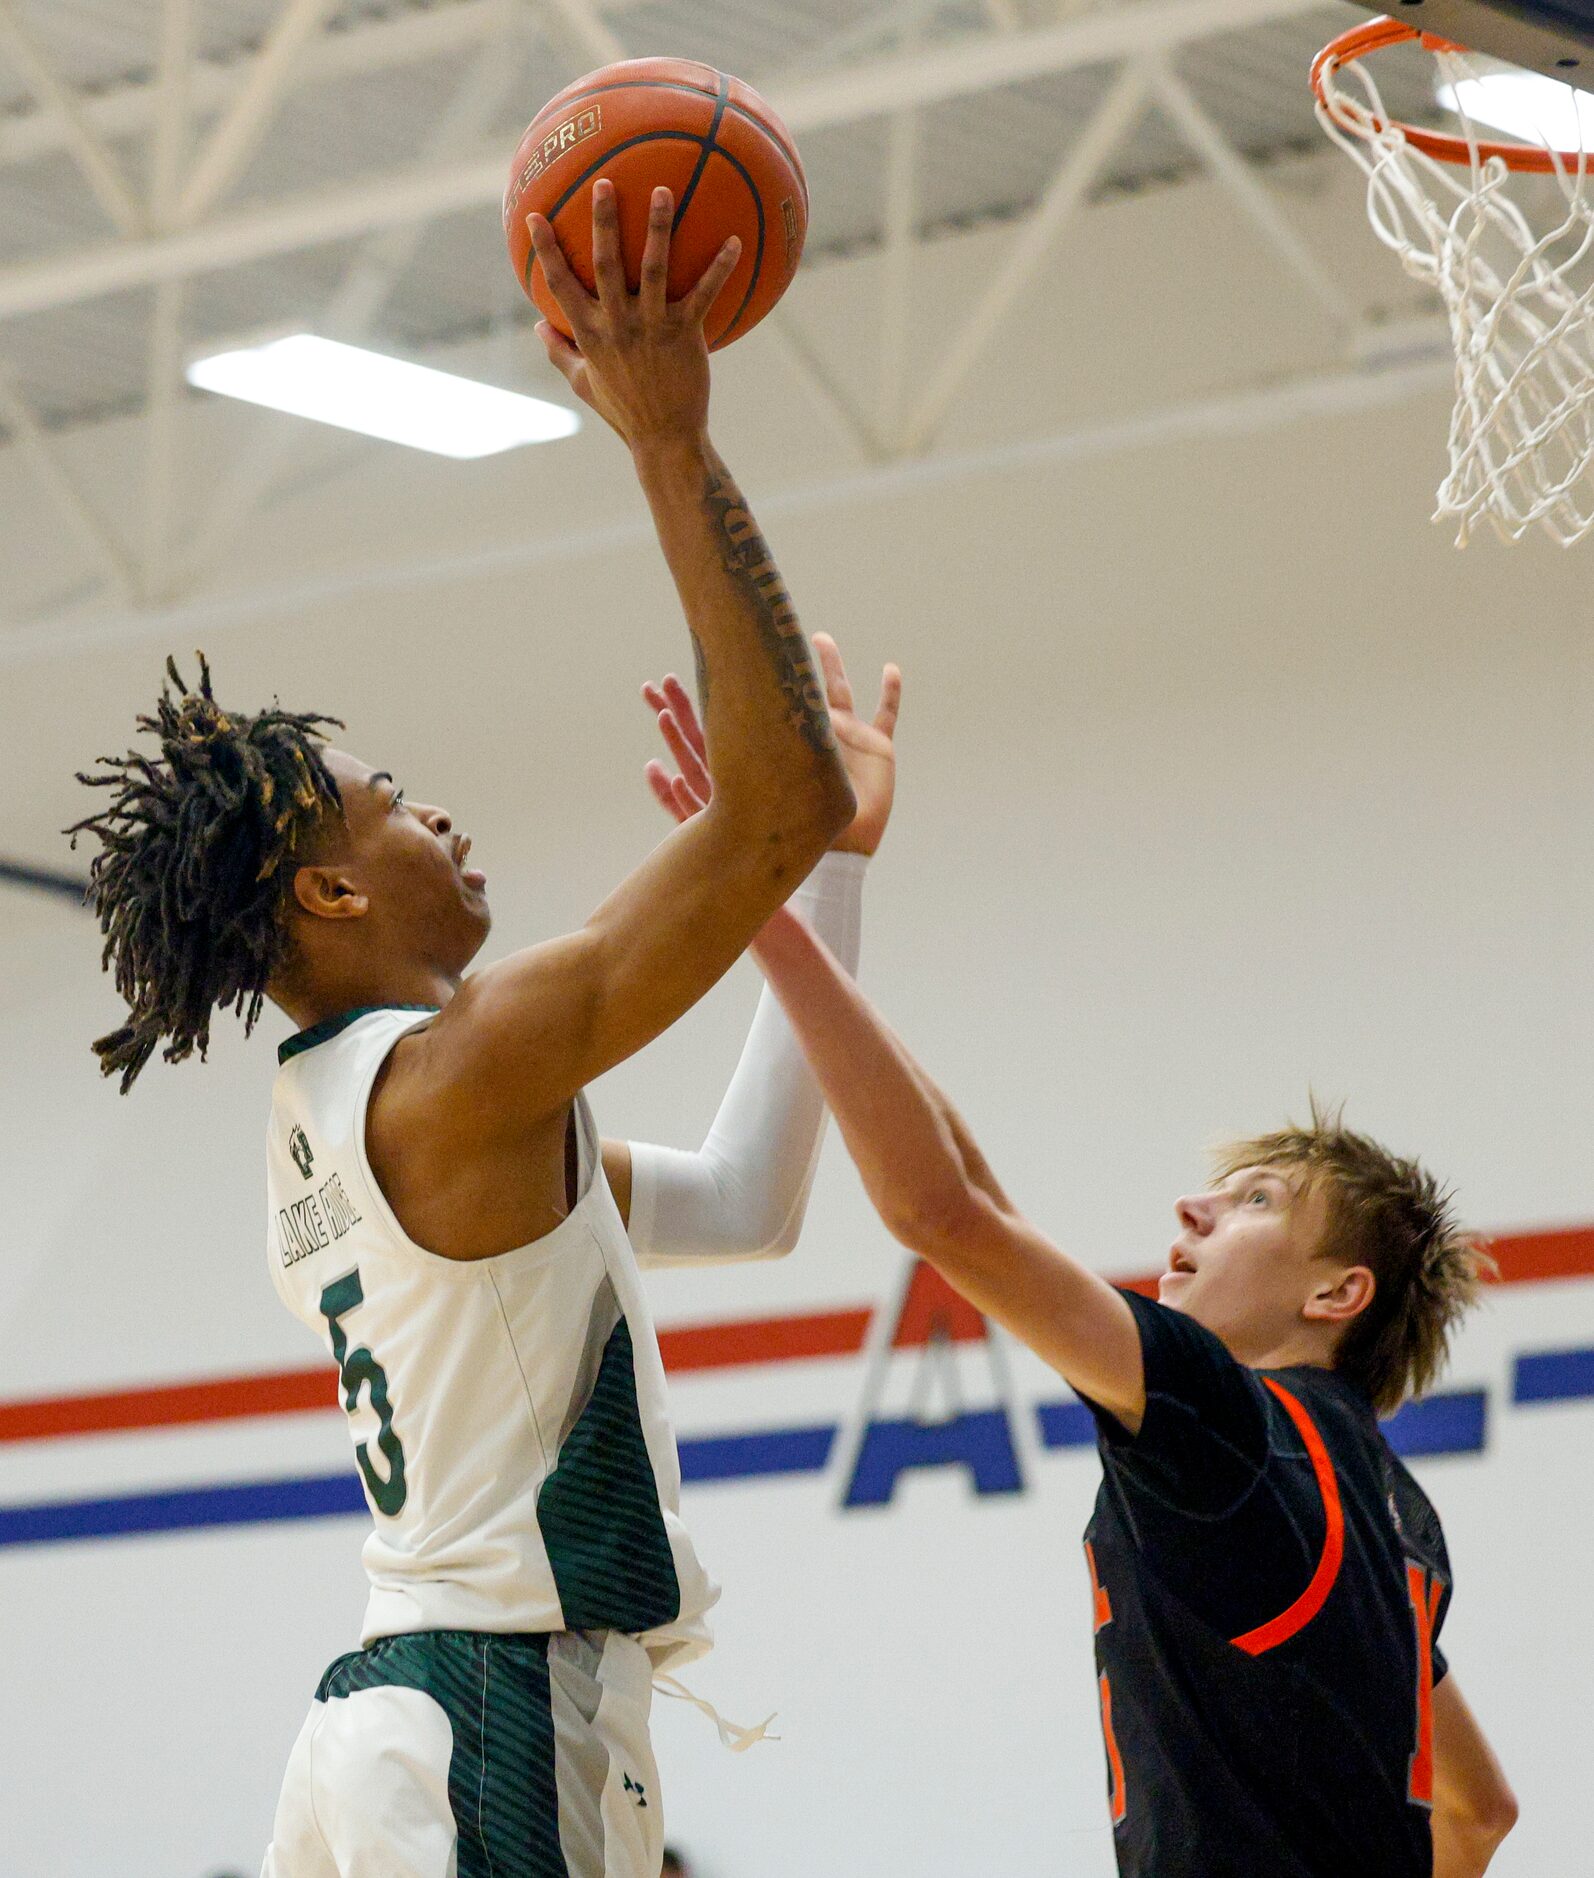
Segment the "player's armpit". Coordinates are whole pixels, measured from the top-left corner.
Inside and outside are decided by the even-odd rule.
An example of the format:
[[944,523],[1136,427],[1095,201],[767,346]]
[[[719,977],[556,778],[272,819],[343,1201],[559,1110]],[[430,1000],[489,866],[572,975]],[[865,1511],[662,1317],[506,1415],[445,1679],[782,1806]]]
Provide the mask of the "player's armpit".
[[1463,1697],[1454,1674],[1447,1674],[1433,1691],[1434,1800],[1433,1810],[1434,1878],[1479,1878],[1519,1816],[1517,1802],[1497,1757]]

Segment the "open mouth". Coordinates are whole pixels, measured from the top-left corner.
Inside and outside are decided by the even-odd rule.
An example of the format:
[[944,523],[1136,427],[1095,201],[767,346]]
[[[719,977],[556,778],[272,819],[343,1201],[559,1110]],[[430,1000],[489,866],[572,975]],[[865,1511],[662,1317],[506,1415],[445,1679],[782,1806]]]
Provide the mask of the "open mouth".
[[467,835],[460,838],[456,845],[454,857],[456,867],[460,870],[463,883],[473,891],[480,891],[486,886],[486,874],[479,869],[465,869],[464,863],[471,849],[472,841],[471,836]]

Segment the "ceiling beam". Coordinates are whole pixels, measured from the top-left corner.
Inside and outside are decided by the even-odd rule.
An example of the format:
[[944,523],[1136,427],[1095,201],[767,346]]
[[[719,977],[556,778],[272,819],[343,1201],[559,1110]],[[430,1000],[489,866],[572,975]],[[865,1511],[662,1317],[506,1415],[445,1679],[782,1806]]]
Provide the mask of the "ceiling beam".
[[44,116],[55,125],[62,145],[73,157],[97,200],[114,225],[126,235],[136,235],[146,227],[144,216],[125,178],[86,117],[83,101],[60,77],[51,61],[18,15],[11,0],[0,0],[0,50],[27,84]]
[[1155,96],[1158,106],[1276,253],[1348,335],[1360,318],[1360,311],[1293,227],[1253,168],[1204,111],[1184,81],[1160,58],[1156,67]]
[[894,437],[902,424],[911,330],[912,298],[912,264],[917,231],[917,182],[919,114],[911,107],[893,115],[889,122],[884,183],[884,245],[882,259],[880,345],[875,427],[882,437]]
[[[148,603],[168,598],[178,461],[179,410],[182,391],[181,329],[186,290],[182,281],[166,281],[155,286],[147,344],[145,406],[145,456],[141,590]],[[190,133],[189,98],[194,59],[194,0],[163,0],[157,81],[159,106],[153,129],[149,184],[149,212],[152,227],[169,228],[177,214]]]
[[[875,115],[895,106],[935,101],[1082,65],[1100,63],[1322,8],[1322,0],[1137,0],[1035,28],[972,35],[855,70],[831,71],[771,91],[793,131]],[[333,82],[457,55],[499,29],[526,0],[458,0],[358,22],[319,38],[306,48],[297,66],[299,83]],[[116,84],[78,103],[84,121],[103,142],[137,136],[157,114],[156,83],[143,77]],[[67,133],[51,112],[42,109],[0,120],[0,166],[25,161],[68,147]],[[192,103],[197,116],[224,113],[248,83],[263,54],[253,53],[225,62],[202,60],[196,64]],[[858,27],[872,40],[901,20],[875,20]],[[638,0],[605,0],[602,16],[623,12]],[[904,17],[930,11],[927,0],[904,0]]]
[[[282,466],[303,440],[302,427],[265,413],[255,427],[253,443],[236,454],[187,550],[189,576],[198,577],[216,564],[251,513],[265,504]],[[370,236],[356,252],[314,326],[323,336],[363,344],[424,238],[429,223],[419,218]],[[422,155],[439,161],[477,140],[524,74],[526,47],[522,19],[515,18],[481,46],[453,97],[426,137]]]
[[183,386],[182,351],[182,321],[185,286],[181,281],[168,281],[155,288],[147,345],[145,417],[145,458],[141,592],[152,603],[168,598],[178,462],[180,403]]
[[1322,0],[1136,0],[1046,27],[1012,32],[983,32],[869,61],[775,90],[771,99],[796,135],[913,106],[931,104],[1074,69],[1113,62],[1322,8]]
[[287,90],[295,63],[308,42],[318,34],[334,0],[285,0],[244,85],[204,145],[194,154],[188,180],[178,201],[174,219],[178,225],[190,225],[201,220],[237,180],[267,132]]
[[0,270],[0,319],[88,301],[103,295],[181,278],[500,201],[508,170],[502,152],[448,164],[422,163],[241,210],[201,227],[39,260]]
[[591,58],[599,67],[620,61],[626,56],[623,46],[611,28],[604,22],[593,0],[532,0],[533,8],[548,24],[555,36],[584,58]]
[[1066,225],[1081,207],[1116,147],[1145,110],[1153,77],[1149,59],[1126,61],[1088,125],[1076,135],[1033,213],[1019,226],[999,264],[991,271],[984,291],[929,377],[901,432],[898,445],[906,454],[922,451],[929,445],[978,359],[1015,302],[1029,286]]
[[[380,73],[466,51],[501,24],[524,0],[459,0],[454,4],[412,10],[350,26],[347,30],[322,35],[307,47],[297,68],[301,82],[328,82]],[[84,123],[104,142],[135,138],[150,128],[158,113],[158,81],[142,77],[115,83],[78,102]],[[227,111],[249,83],[263,53],[252,52],[227,60],[196,60],[191,104],[198,117],[218,117]],[[0,166],[29,162],[67,147],[66,131],[50,112],[41,109],[0,119]]]
[[[391,227],[416,219],[500,202],[505,178],[505,155],[496,151],[446,164],[422,164],[237,212],[200,228],[22,263],[0,270],[0,318],[38,311]],[[1159,49],[1312,9],[1322,0],[1140,0],[1055,26],[1009,33],[981,32],[775,89],[773,101],[798,136],[856,120]],[[462,6],[435,12],[441,18],[466,10]],[[328,45],[357,35],[323,36]]]
[[181,189],[182,171],[188,154],[192,84],[194,72],[194,0],[163,0],[160,47],[155,88],[157,109],[153,124],[149,190],[151,227],[166,228],[172,224]]
[[57,449],[9,378],[0,372],[0,420],[22,452],[48,496],[55,502],[120,596],[129,602],[136,597],[137,586],[131,562],[108,523],[99,515],[60,458]]
[[838,385],[794,321],[787,306],[774,308],[763,326],[774,347],[818,411],[860,461],[881,462],[887,454],[870,425]]
[[[758,494],[759,513],[767,521],[783,515],[832,512],[926,488],[961,487],[974,477],[1030,474],[1044,467],[1079,467],[1134,451],[1159,453],[1209,440],[1264,434],[1292,423],[1351,417],[1416,397],[1443,399],[1453,382],[1454,364],[1447,354],[1372,372],[1347,368],[1255,385],[1242,385],[1092,425],[963,451],[871,464]],[[74,620],[0,626],[0,670],[32,665],[111,645],[183,643],[191,632],[213,633],[346,600],[351,594],[431,587],[457,592],[460,583],[652,545],[652,525],[644,515],[463,550],[424,554],[411,562],[395,554],[241,591],[203,596],[154,611],[122,610]]]

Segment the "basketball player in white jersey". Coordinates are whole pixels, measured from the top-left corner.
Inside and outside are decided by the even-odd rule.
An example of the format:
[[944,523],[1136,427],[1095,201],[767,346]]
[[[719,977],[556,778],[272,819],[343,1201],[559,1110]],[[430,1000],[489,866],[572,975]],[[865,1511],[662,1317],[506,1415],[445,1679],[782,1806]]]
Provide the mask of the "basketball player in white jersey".
[[[330,1348],[374,1525],[363,1552],[372,1587],[360,1647],[327,1670],[289,1760],[264,1878],[655,1878],[664,1823],[647,1731],[652,1676],[708,1647],[705,1614],[717,1595],[678,1516],[679,1472],[658,1349],[632,1248],[655,1260],[769,1255],[795,1239],[823,1122],[818,1091],[772,998],[766,997],[714,1130],[698,1155],[599,1140],[581,1088],[665,1029],[715,982],[792,894],[843,956],[856,956],[859,874],[890,813],[897,680],[890,670],[875,724],[835,714],[768,550],[706,432],[709,374],[701,323],[736,259],[731,243],[682,302],[664,301],[672,200],[654,193],[640,293],[625,289],[612,187],[594,190],[595,295],[579,288],[544,222],[534,238],[580,349],[541,329],[554,363],[628,444],[689,624],[721,787],[713,810],[667,840],[574,932],[464,977],[490,926],[484,879],[445,809],[409,800],[393,777],[320,740],[321,716],[221,711],[202,661],[198,691],[166,691],[145,726],[161,739],[159,761],[132,754],[87,780],[119,790],[108,812],[78,825],[101,838],[91,886],[129,1021],[95,1048],[126,1091],[158,1044],[169,1061],[206,1051],[211,1011],[233,1006],[251,1026],[268,996],[300,1026],[282,1048],[268,1131],[268,1260],[280,1297]],[[831,683],[846,685],[833,646],[824,646]]]

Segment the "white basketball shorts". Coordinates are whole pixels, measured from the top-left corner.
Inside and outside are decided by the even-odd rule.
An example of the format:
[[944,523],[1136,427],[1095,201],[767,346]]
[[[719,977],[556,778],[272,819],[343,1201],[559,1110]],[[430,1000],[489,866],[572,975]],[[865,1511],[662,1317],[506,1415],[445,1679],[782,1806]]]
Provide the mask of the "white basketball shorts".
[[652,1668],[637,1640],[617,1631],[514,1635],[437,1630],[392,1637],[339,1659],[327,1670],[290,1757],[261,1878],[657,1878],[662,1861],[662,1817],[648,1727]]

